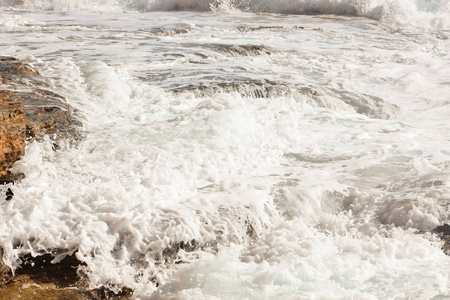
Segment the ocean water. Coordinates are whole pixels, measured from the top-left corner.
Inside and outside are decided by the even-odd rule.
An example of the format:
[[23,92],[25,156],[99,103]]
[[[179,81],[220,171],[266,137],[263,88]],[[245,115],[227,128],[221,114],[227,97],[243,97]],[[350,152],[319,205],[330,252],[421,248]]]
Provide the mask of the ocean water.
[[441,251],[442,242],[431,230],[450,221],[450,2],[443,0],[402,0],[180,1],[98,1],[0,0],[0,54],[18,57],[38,69],[55,92],[64,96],[83,126],[80,130],[83,138],[77,142],[61,141],[56,152],[50,139],[28,142],[26,154],[13,168],[27,177],[12,187],[15,196],[10,202],[0,197],[0,245],[5,251],[5,262],[15,269],[24,254],[38,255],[59,248],[55,263],[72,253],[87,265],[77,271],[89,279],[91,287],[133,288],[135,299],[448,299],[450,295],[450,258]]

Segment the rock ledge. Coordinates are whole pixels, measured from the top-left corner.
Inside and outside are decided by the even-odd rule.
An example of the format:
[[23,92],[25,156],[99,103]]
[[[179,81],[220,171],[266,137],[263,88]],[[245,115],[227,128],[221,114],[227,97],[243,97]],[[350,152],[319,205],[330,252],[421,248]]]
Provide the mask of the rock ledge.
[[61,138],[77,138],[77,128],[81,125],[72,116],[72,110],[63,97],[50,91],[47,83],[37,70],[13,57],[0,56],[0,183],[7,183],[20,179],[20,175],[14,175],[9,171],[13,164],[25,154],[25,141],[46,134],[51,136],[55,141]]

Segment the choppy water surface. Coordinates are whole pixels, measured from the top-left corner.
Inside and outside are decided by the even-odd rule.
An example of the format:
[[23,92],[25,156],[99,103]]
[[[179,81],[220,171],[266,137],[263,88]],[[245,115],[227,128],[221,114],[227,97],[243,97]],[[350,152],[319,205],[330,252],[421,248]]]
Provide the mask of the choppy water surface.
[[[445,23],[446,3],[431,0],[428,6],[417,0],[413,16],[410,6],[382,6],[383,17],[375,18],[375,6],[369,1],[338,2],[344,6],[317,1],[309,3],[342,15],[309,15],[265,14],[259,12],[301,12],[301,5],[287,6],[252,6],[216,2],[214,11],[150,11],[171,8],[158,6],[168,2],[144,3],[146,12],[108,10],[72,11],[68,5],[42,11],[25,1],[18,7],[4,1],[0,19],[0,54],[19,57],[40,70],[56,92],[65,96],[83,125],[83,139],[75,144],[61,144],[62,149],[54,153],[51,140],[28,143],[26,156],[13,167],[27,177],[14,187],[14,201],[0,200],[0,244],[6,251],[6,263],[15,268],[21,255],[52,249],[65,249],[87,264],[84,270],[93,286],[132,287],[138,299],[444,299],[450,296],[449,277],[450,258],[441,251],[441,241],[430,231],[449,220],[450,176],[450,55],[449,28]],[[175,2],[195,8],[209,7],[209,2]],[[351,7],[356,11],[341,11],[343,7]],[[84,9],[89,4],[74,2]]]

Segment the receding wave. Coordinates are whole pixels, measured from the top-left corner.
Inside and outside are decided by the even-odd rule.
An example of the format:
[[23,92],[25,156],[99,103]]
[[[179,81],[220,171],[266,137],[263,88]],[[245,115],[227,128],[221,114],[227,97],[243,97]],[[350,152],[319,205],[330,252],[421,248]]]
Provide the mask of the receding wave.
[[168,11],[180,10],[185,11],[234,11],[264,13],[295,14],[329,14],[358,16],[372,18],[392,25],[417,27],[438,30],[450,30],[450,2],[446,0],[405,0],[401,1],[383,0],[97,0],[93,1],[87,0],[0,0],[0,7],[35,10],[55,10],[59,11],[72,10],[105,10]]

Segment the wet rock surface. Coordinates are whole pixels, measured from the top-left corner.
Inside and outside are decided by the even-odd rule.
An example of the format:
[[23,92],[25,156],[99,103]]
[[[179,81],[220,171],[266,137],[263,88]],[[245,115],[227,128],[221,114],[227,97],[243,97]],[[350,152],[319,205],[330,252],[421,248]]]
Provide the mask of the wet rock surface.
[[25,143],[27,139],[38,137],[43,134],[49,135],[56,140],[60,138],[77,138],[77,128],[81,125],[72,116],[71,108],[66,102],[64,98],[50,91],[47,83],[37,70],[13,57],[0,56],[0,179],[0,183],[5,183],[19,179],[21,177],[8,172],[12,165],[25,154]]
[[275,49],[264,45],[254,45],[250,44],[240,45],[228,45],[215,44],[211,45],[203,45],[206,47],[214,50],[222,54],[233,57],[244,56],[257,56],[266,54],[267,55],[281,53],[281,51]]
[[[60,138],[78,139],[78,129],[80,125],[72,116],[72,110],[63,97],[50,91],[49,86],[46,81],[37,70],[13,57],[0,56],[0,188],[1,196],[7,201],[14,201],[13,183],[25,175],[11,173],[9,168],[26,153],[26,140],[42,138],[46,134],[56,143]],[[81,263],[72,256],[68,256],[58,264],[52,264],[51,254],[44,254],[36,257],[26,256],[22,258],[23,264],[13,273],[3,260],[3,249],[0,248],[0,299],[104,299],[110,296],[110,292],[106,289],[88,290],[79,285],[84,281],[77,274],[77,269]],[[114,295],[118,300],[127,297],[132,293],[128,290],[122,294]]]
[[150,29],[139,29],[140,32],[148,33],[157,36],[172,36],[181,34],[185,34],[189,33],[189,28],[154,28]]
[[4,56],[0,56],[0,72],[2,79],[2,83],[18,79],[17,77],[21,78],[20,82],[23,82],[26,77],[36,77],[40,75],[38,71],[33,69],[32,67],[19,61],[19,59],[12,57]]
[[15,90],[32,89],[38,86],[48,88],[48,85],[44,77],[42,77],[40,73],[29,65],[22,62],[18,58],[4,56],[0,56],[0,81],[1,89]]
[[434,230],[435,233],[439,234],[439,235],[444,243],[442,247],[442,249],[446,255],[450,255],[450,226],[449,224],[445,224],[441,226],[439,226],[435,229]]
[[4,181],[8,179],[8,171],[15,161],[17,161],[20,157],[24,155],[25,151],[26,127],[25,112],[24,105],[16,98],[11,98],[12,92],[0,90],[0,180]]
[[262,80],[254,80],[232,81],[228,82],[224,81],[220,82],[193,84],[178,87],[171,90],[173,93],[178,94],[185,92],[189,92],[194,93],[195,96],[200,97],[205,97],[220,93],[238,92],[242,97],[261,98],[279,97],[290,93],[292,88],[288,84],[279,83],[264,79]]
[[27,124],[27,137],[34,137],[43,133],[55,135],[59,138],[64,138],[77,137],[76,129],[77,123],[72,119],[70,106],[66,104],[64,98],[50,91],[39,89],[29,92],[19,92],[12,94],[16,97],[20,98],[25,108]]
[[274,29],[278,30],[279,29],[285,29],[285,27],[281,26],[261,26],[251,27],[245,26],[241,26],[237,28],[237,29],[242,32],[249,32],[265,30],[269,30]]
[[[78,268],[84,264],[76,259],[75,255],[67,256],[59,262],[54,264],[52,263],[53,255],[49,253],[35,257],[29,255],[23,256],[21,267],[16,270],[15,275],[0,259],[0,299],[91,299],[95,300],[100,299],[129,299],[133,293],[130,289],[124,288],[116,294],[106,288],[88,289],[85,280],[78,275]],[[0,247],[0,257],[4,256]]]

